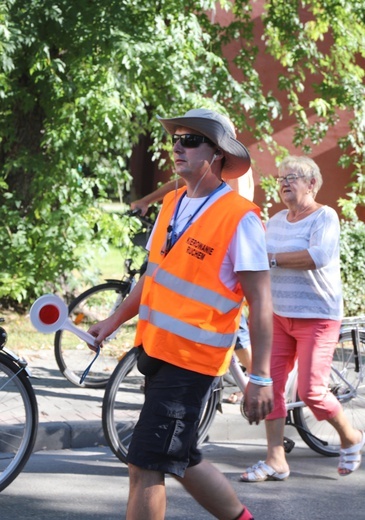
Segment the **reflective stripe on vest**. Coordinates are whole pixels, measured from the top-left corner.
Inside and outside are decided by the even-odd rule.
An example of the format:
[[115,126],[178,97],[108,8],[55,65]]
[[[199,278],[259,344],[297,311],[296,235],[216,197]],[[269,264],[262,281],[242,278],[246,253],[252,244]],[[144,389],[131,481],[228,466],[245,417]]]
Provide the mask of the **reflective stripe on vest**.
[[146,320],[153,325],[159,328],[175,334],[188,340],[214,347],[229,349],[234,342],[236,337],[236,333],[221,334],[215,331],[209,331],[190,325],[185,322],[158,311],[150,311],[148,306],[141,305],[139,311],[139,316],[141,320]]
[[151,276],[152,276],[159,264],[151,262],[148,262],[146,271],[146,275]]
[[161,285],[181,295],[188,295],[189,298],[203,304],[206,304],[215,308],[222,313],[226,313],[235,308],[239,308],[241,306],[241,302],[238,303],[231,299],[218,294],[217,292],[193,283],[182,279],[160,268],[155,275],[154,280]]

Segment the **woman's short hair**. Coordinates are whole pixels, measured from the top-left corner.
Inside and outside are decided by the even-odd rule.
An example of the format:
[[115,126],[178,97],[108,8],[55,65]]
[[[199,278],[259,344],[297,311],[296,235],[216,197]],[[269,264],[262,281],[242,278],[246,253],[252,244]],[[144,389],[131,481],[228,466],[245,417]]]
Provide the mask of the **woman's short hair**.
[[296,156],[292,155],[287,157],[279,164],[278,170],[280,175],[284,176],[289,170],[304,176],[308,178],[314,178],[316,182],[315,182],[313,190],[313,197],[316,196],[323,183],[323,179],[320,170],[318,166],[312,159],[307,156]]

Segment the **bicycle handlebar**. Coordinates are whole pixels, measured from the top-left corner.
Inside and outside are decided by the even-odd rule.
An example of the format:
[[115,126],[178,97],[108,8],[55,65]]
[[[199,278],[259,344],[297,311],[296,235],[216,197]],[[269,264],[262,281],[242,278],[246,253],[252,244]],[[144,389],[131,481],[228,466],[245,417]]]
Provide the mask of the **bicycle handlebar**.
[[141,210],[140,209],[137,209],[133,210],[129,210],[123,215],[130,217],[137,217],[141,222],[143,224],[147,227],[151,227],[154,225],[154,221],[149,217],[145,215],[146,216],[142,216],[141,214]]

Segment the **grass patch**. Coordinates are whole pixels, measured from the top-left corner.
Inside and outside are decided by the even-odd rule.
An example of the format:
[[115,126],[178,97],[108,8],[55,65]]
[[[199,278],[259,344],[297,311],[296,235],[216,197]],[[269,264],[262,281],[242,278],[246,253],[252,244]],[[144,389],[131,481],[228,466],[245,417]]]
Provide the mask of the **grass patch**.
[[98,274],[98,279],[97,283],[101,283],[107,279],[123,279],[125,269],[124,265],[125,259],[121,250],[121,249],[110,245],[108,251],[104,253],[100,252],[95,253],[93,261],[93,267]]
[[126,257],[124,252],[121,249],[110,245],[107,254],[99,253],[95,255],[95,265],[99,275],[99,284],[107,279],[122,279],[125,274],[125,262],[126,258],[133,258],[133,268],[139,268],[142,264],[146,254],[143,249],[135,251]]

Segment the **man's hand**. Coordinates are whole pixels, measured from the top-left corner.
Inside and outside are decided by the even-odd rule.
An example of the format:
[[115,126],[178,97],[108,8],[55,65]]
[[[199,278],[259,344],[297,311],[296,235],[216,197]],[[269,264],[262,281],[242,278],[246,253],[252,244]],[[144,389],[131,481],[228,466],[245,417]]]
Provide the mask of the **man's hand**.
[[149,207],[149,204],[145,202],[144,203],[144,199],[140,199],[131,203],[131,209],[134,210],[140,210],[141,216],[145,216]]
[[260,386],[249,382],[245,390],[244,401],[244,412],[248,419],[250,424],[257,424],[267,416],[273,409],[273,397],[272,386]]
[[102,342],[109,336],[118,328],[110,317],[95,324],[89,328],[88,333],[95,337],[95,346],[88,344],[88,347],[92,350],[96,352],[99,345],[102,349]]

